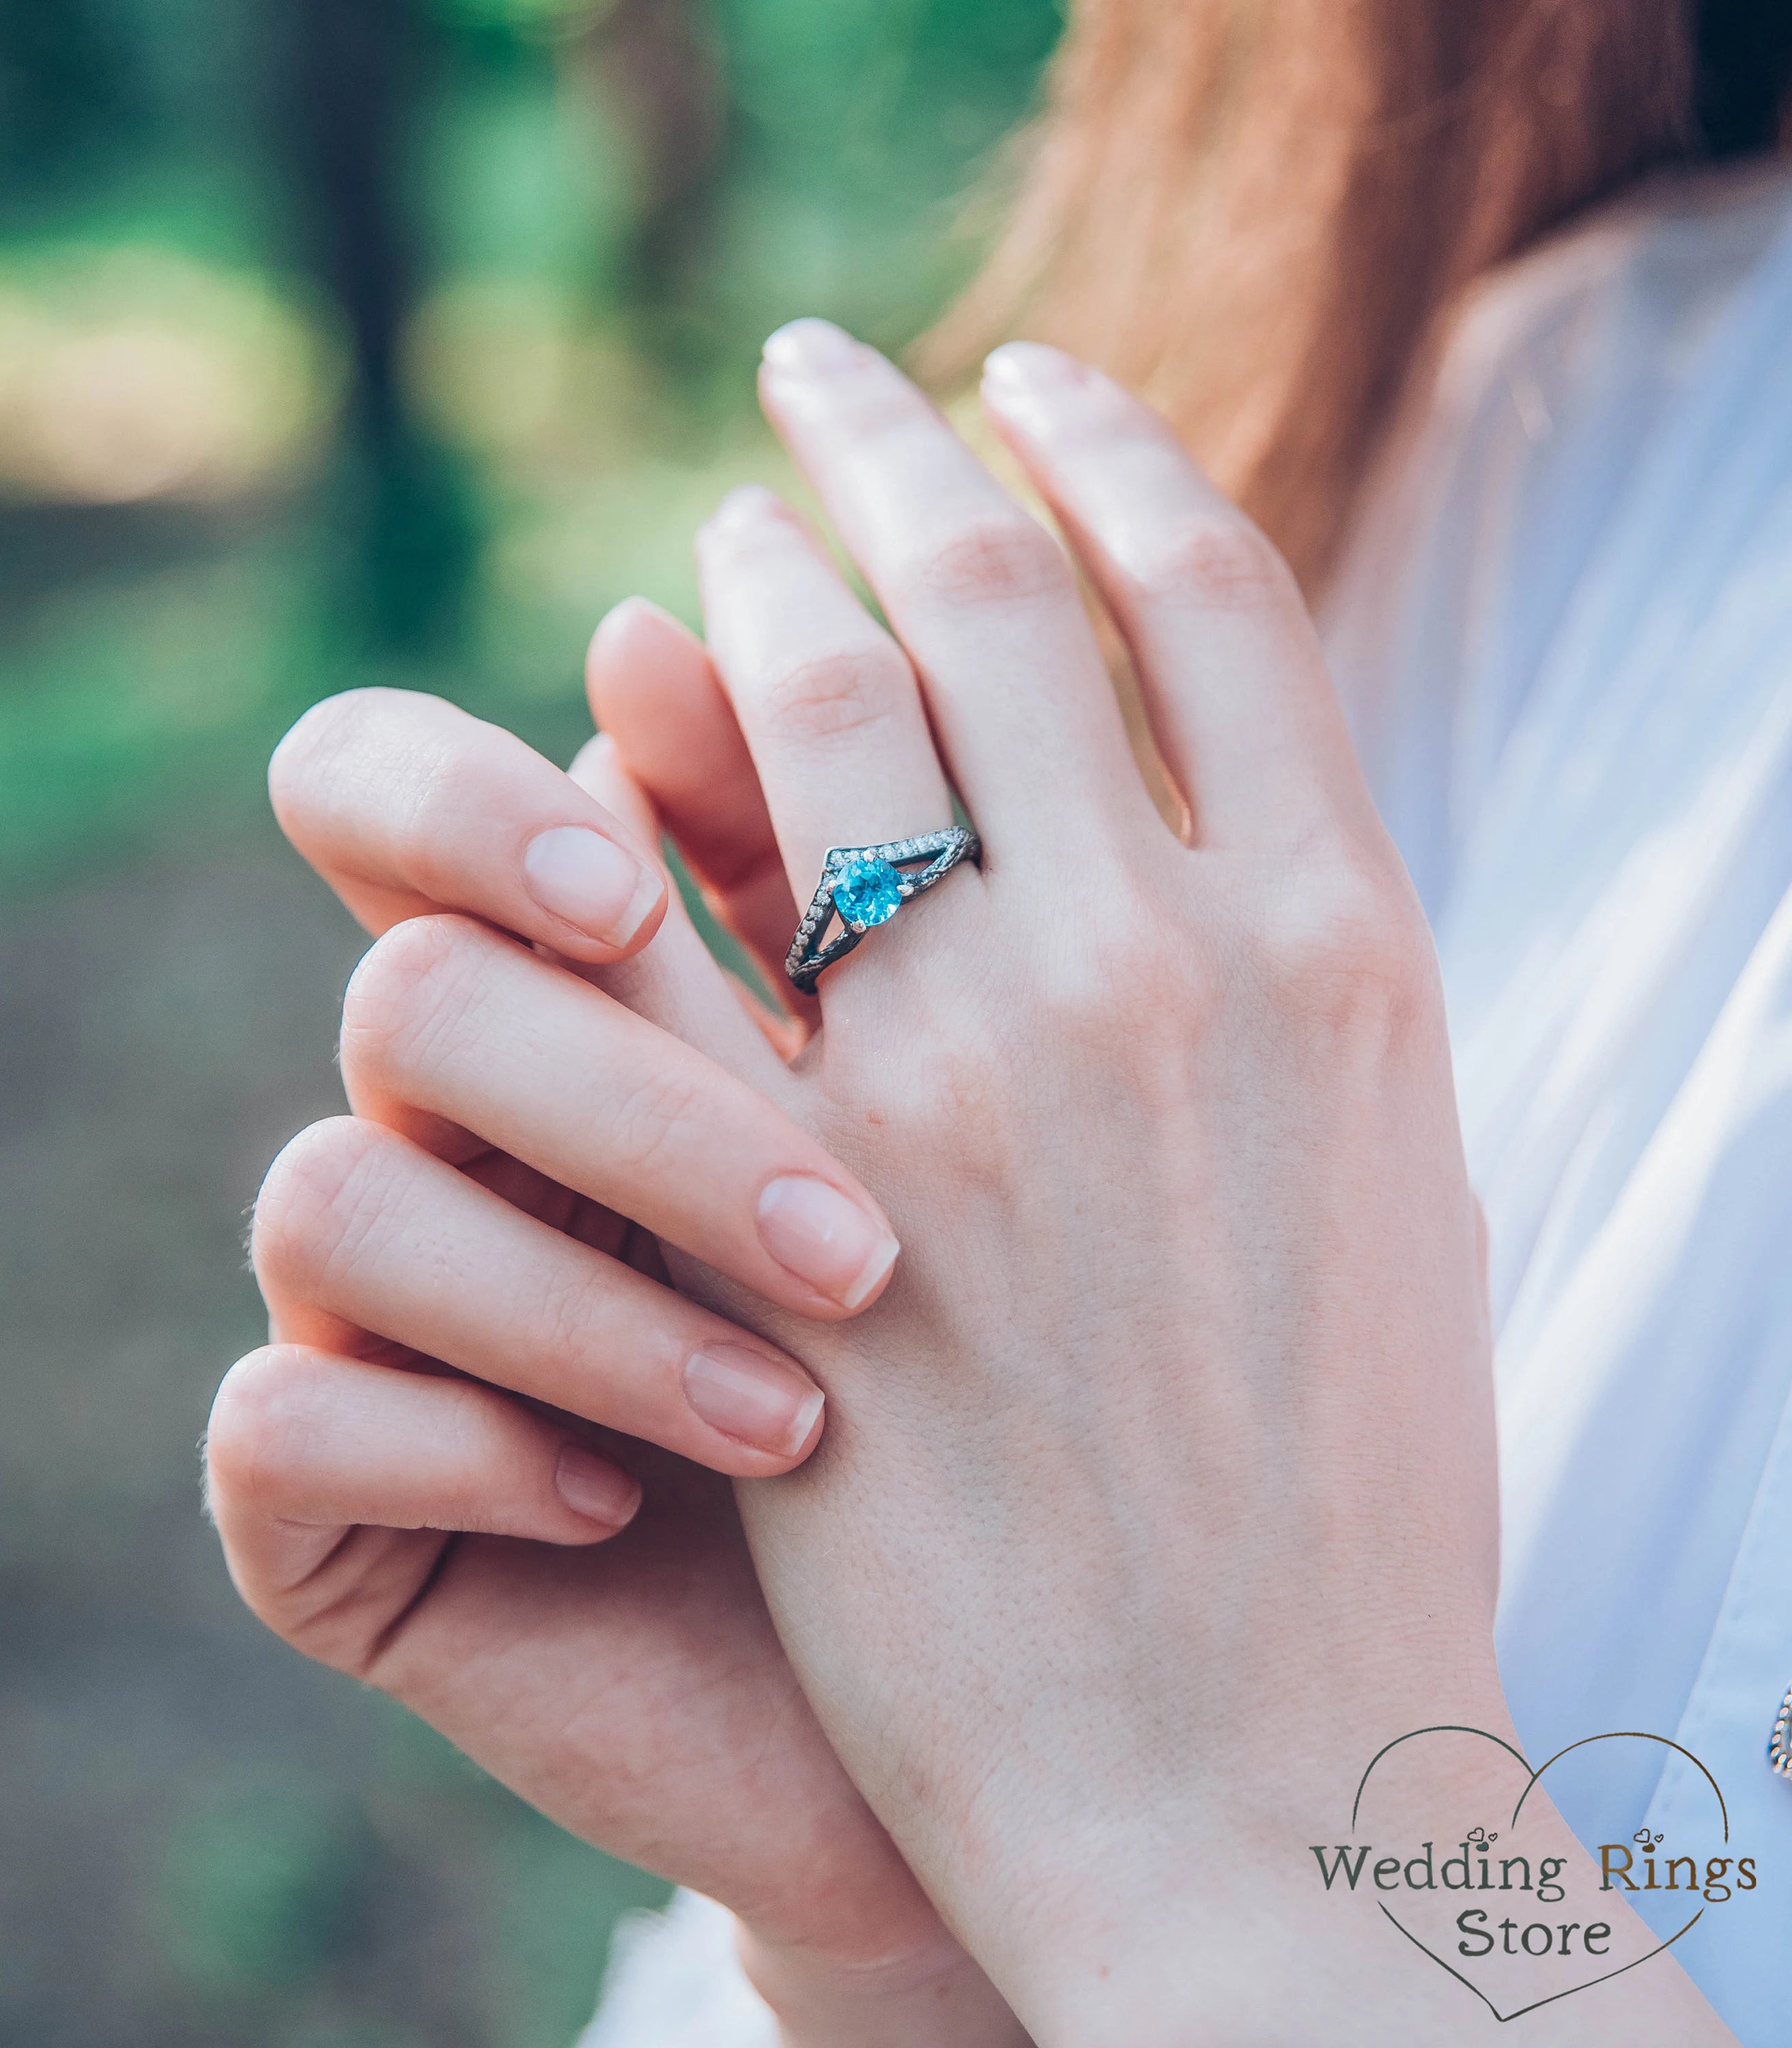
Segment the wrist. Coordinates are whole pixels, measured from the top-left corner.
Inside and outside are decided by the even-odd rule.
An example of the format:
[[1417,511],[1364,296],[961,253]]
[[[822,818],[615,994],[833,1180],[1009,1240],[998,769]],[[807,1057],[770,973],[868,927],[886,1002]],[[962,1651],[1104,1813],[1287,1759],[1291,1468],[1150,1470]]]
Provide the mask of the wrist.
[[1422,2040],[1439,2048],[1481,2042],[1493,2018],[1524,2018],[1538,2048],[1590,2048],[1619,2038],[1651,2048],[1734,2048],[1732,2038],[1660,1939],[1604,1880],[1603,1864],[1577,1840],[1520,1757],[1500,1699],[1473,1717],[1418,1722],[1368,1771],[1379,1747],[1339,1757],[1336,1775],[1290,1773],[1290,1787],[1269,1787],[1242,1823],[1204,1834],[1199,1852],[1131,1890],[1104,1886],[1100,1924],[1038,1952],[1019,1974],[999,1968],[1029,2025],[1040,2048],[1208,2048],[1216,2042],[1282,2048],[1323,2038],[1332,2048],[1383,2048],[1388,2040]]
[[[1526,1778],[1488,1643],[1464,1631],[1451,1658],[1423,1660],[1435,1681],[1409,1670],[1367,1705],[1368,1674],[1333,1672],[1336,1698],[1315,1714],[1313,1688],[1291,1685],[1282,1709],[1229,1728],[1211,1724],[1188,1744],[1184,1771],[1166,1773],[1129,1815],[1110,1797],[1089,1829],[1066,1829],[1048,1846],[1034,1841],[1026,1879],[1000,1879],[991,1888],[1023,1910],[1003,1917],[1014,1943],[969,1933],[1041,2048],[1210,2048],[1214,2042],[1383,2043],[1394,2022],[1442,2047],[1488,2013],[1388,1926],[1371,1886],[1327,1887],[1314,1845],[1447,1841],[1476,1825],[1498,1829]],[[1484,1732],[1401,1740],[1435,1728]],[[1436,1677],[1447,1661],[1455,1663],[1455,1684]]]
[[1031,2048],[1028,2036],[977,1965],[942,1926],[935,1939],[879,1957],[849,1962],[763,1937],[742,1922],[736,1937],[743,1972],[778,2022],[782,2048],[910,2048],[923,2041],[931,2048]]

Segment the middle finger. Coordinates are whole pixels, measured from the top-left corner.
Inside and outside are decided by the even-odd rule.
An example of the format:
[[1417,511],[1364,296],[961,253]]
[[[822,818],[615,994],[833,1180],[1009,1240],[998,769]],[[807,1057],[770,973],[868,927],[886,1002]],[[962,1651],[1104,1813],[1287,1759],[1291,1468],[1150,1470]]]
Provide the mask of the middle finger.
[[804,320],[781,330],[767,342],[761,382],[766,410],[820,495],[832,522],[873,588],[919,674],[949,770],[997,862],[1007,846],[1061,847],[1066,825],[1098,815],[1142,820],[1152,809],[1065,552],[997,483],[915,386],[882,356],[825,322]]

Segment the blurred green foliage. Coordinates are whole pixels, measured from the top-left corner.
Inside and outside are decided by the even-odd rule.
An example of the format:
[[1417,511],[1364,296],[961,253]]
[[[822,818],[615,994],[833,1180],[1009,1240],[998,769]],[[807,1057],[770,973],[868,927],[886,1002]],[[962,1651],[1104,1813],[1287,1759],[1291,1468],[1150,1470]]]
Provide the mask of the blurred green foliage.
[[221,1788],[182,1817],[169,1840],[165,1898],[169,1953],[181,1973],[206,1989],[221,1993],[283,1989],[308,1984],[352,1941],[363,1910],[374,1850],[359,1809],[328,1787],[257,1787],[233,1794]]
[[751,407],[758,341],[782,319],[819,310],[898,347],[937,312],[978,254],[960,215],[1029,107],[1060,22],[1053,0],[318,0],[297,10],[247,0],[0,0],[0,882],[27,882],[256,801],[256,762],[306,701],[370,679],[428,686],[506,718],[559,751],[576,739],[581,640],[607,603],[638,588],[689,615],[688,530],[730,483],[782,467]]
[[213,2021],[260,2042],[273,2033],[286,2048],[425,2048],[429,2016],[396,2011],[378,1984],[378,1952],[405,1887],[446,1852],[485,1898],[483,1973],[489,2038],[512,2048],[564,2048],[592,2011],[602,1961],[602,1934],[623,1910],[660,1903],[665,1887],[595,1854],[510,1798],[426,1728],[384,1709],[392,1731],[374,1785],[357,1789],[264,1766],[250,1774],[224,1772],[188,1805],[170,1830],[152,1895],[153,1933],[182,1989]]
[[[247,846],[260,827],[265,756],[307,703],[375,681],[440,691],[565,757],[587,730],[577,679],[584,638],[607,606],[636,589],[692,618],[688,534],[723,489],[751,475],[789,480],[753,405],[753,366],[765,332],[797,313],[822,312],[894,348],[925,327],[977,259],[960,215],[1030,107],[1061,22],[1055,0],[0,0],[0,888],[18,906],[67,878],[122,875],[155,850]],[[260,2048],[560,2048],[591,2007],[608,1926],[664,1889],[560,1834],[384,1703],[352,1703],[389,1733],[380,1754],[320,1756],[331,1693],[308,1689],[277,1740],[219,1705],[233,1753],[213,1768],[196,1725],[161,1776],[68,1726],[72,1778],[117,1767],[155,1852],[132,1872],[133,1957],[133,2043],[255,2042]],[[192,1117],[174,1092],[142,1156],[184,1188]],[[37,1993],[9,1976],[0,1930],[0,2017],[29,2011],[33,2039],[51,2043]],[[420,2010],[416,1986],[453,1978],[452,2019]],[[142,1216],[119,1208],[120,1260],[139,1260]],[[120,1301],[118,1357],[142,1355],[133,1309]],[[155,1669],[184,1669],[184,1638],[168,1636]],[[165,1477],[189,1530],[191,1476]],[[432,1962],[441,1927],[460,1949]]]

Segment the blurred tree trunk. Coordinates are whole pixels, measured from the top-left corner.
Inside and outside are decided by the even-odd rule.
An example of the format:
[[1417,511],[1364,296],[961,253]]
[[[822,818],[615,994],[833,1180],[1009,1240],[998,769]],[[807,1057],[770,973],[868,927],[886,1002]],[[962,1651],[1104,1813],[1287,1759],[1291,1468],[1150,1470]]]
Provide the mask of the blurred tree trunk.
[[727,137],[728,98],[716,33],[704,0],[615,0],[563,48],[568,76],[626,124],[636,153],[637,211],[626,293],[652,324],[663,328],[674,308],[688,263],[703,237]]
[[307,251],[314,272],[340,309],[349,335],[353,368],[351,424],[362,475],[347,485],[350,531],[363,623],[376,653],[422,653],[453,637],[476,546],[468,494],[456,467],[407,413],[400,370],[404,323],[418,287],[421,259],[401,196],[408,148],[418,101],[428,80],[431,33],[407,0],[303,0],[280,10],[288,48],[285,130]]

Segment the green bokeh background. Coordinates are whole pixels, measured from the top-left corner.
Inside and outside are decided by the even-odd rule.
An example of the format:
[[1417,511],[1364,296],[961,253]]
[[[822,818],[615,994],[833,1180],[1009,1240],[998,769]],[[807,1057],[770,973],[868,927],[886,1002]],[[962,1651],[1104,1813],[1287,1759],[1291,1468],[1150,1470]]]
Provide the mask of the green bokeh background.
[[266,822],[261,772],[278,734],[316,698],[371,681],[440,691],[565,758],[588,731],[577,685],[582,645],[603,608],[636,590],[691,618],[690,529],[730,483],[786,474],[751,403],[758,343],[781,320],[820,311],[893,347],[921,332],[977,261],[979,207],[1061,25],[1050,0],[0,0],[0,2040],[43,2048],[560,2048],[589,2012],[614,1918],[664,1888],[558,1833],[388,1704],[297,1659],[239,1612],[197,1507],[196,1444],[218,1373],[260,1335],[240,1235],[260,1171],[285,1135],[341,1104],[331,1062],[334,1007],[359,942]]

